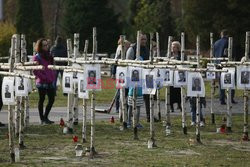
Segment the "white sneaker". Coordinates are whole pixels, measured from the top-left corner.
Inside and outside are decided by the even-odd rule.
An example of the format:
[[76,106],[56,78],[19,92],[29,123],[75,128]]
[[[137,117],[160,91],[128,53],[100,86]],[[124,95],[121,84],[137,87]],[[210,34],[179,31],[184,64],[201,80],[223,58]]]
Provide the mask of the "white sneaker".
[[197,124],[195,122],[191,122],[191,126],[195,126]]
[[204,127],[205,125],[203,121],[201,121],[200,124],[201,127]]

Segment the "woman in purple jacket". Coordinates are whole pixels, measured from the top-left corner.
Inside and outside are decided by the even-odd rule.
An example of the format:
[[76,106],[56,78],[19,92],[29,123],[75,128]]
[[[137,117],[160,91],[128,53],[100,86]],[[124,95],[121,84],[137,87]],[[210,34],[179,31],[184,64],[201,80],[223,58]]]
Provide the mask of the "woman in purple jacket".
[[[54,64],[54,60],[49,51],[49,48],[47,40],[43,38],[44,39],[39,39],[36,44],[36,55],[33,56],[33,61],[37,61],[39,65],[43,65],[45,69],[39,70],[34,70],[33,72],[36,77],[36,87],[38,88],[39,96],[39,100],[38,105],[39,115],[41,120],[41,124],[51,124],[55,122],[48,120],[48,116],[53,105],[55,97],[55,71],[53,70],[48,69],[48,65],[50,65]],[[45,112],[43,115],[43,106],[46,94],[48,97],[48,103],[45,110]]]

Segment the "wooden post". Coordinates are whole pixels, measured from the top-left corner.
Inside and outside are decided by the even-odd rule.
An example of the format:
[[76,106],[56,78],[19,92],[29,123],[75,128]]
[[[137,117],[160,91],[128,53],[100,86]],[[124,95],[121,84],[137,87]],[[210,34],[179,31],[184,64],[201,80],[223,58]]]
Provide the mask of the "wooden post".
[[[85,143],[86,141],[86,135],[87,137],[86,132],[87,134],[86,126],[87,114],[86,116],[87,112],[87,100],[83,98],[83,118],[82,133],[82,142]],[[88,44],[88,40],[85,40],[84,53],[84,60],[87,60]]]
[[[19,135],[19,130],[20,114],[21,110],[20,97],[15,97],[16,101],[15,110],[15,134],[17,138]],[[16,38],[15,53],[15,63],[20,63],[20,35],[18,34],[16,34]]]
[[[79,83],[74,83],[73,86],[74,91],[73,96],[73,122],[74,125],[78,125],[78,109],[79,111],[78,106],[78,95],[77,84]],[[79,33],[75,33],[74,36],[74,57],[72,57],[76,60],[77,57],[79,57]]]
[[[181,108],[182,112],[182,121],[183,133],[186,134],[187,134],[186,116],[185,98],[185,89],[182,85],[181,90],[181,104],[182,110]],[[185,35],[183,31],[181,34],[181,61],[184,62],[185,42]]]
[[30,110],[29,101],[29,96],[27,96],[25,97],[24,108],[24,113],[25,111],[24,115],[25,119],[24,120],[24,127],[27,127],[29,124],[29,108]]
[[[24,127],[27,127],[29,124],[29,108],[30,110],[29,106],[30,108],[29,103],[29,96],[25,96],[27,97],[24,97]],[[26,46],[26,42],[25,35],[24,35],[23,50],[23,56],[22,60],[24,63],[27,62],[27,55]],[[35,55],[35,46],[33,43],[33,55]]]
[[[25,148],[24,143],[24,125],[25,121],[24,118],[25,106],[24,108],[25,102],[25,97],[20,97],[20,112],[19,129],[19,148],[21,149]],[[21,36],[21,63],[23,64],[25,60],[26,54],[26,45],[25,36],[23,33]]]
[[[231,101],[232,99],[231,95],[232,97],[231,92],[231,88],[228,88],[226,92],[227,92],[227,116],[226,131],[230,133],[232,132],[232,105]],[[233,41],[232,37],[229,37],[228,46],[228,61],[232,61],[232,51]]]
[[200,108],[201,108],[200,104],[201,106],[200,101],[200,97],[198,97],[200,96],[196,97],[196,139],[197,143],[201,143],[200,132]]
[[[137,110],[137,84],[136,84],[134,89],[133,92],[133,122],[134,136],[134,140],[138,140],[139,139],[138,136],[138,130],[137,125],[139,122],[139,120],[136,120],[136,116],[138,111]],[[136,59],[139,60],[140,54],[140,49],[141,35],[141,31],[137,31],[137,42],[136,55]]]
[[[125,87],[122,87],[120,90],[120,99],[121,111],[119,112],[122,112],[123,124],[121,130],[127,129],[127,118],[128,120],[126,106],[125,91]],[[122,48],[121,53],[121,59],[124,60],[125,60],[125,45],[124,43],[126,36],[122,35],[120,36]]]
[[[211,83],[211,100],[210,105],[211,119],[211,123],[214,124],[215,124],[215,115],[213,110],[214,106],[214,102],[215,88],[215,80],[212,80]],[[210,33],[210,58],[213,58],[213,49],[214,51],[213,42],[213,33]],[[210,63],[214,63],[213,62],[211,59]]]
[[137,41],[136,54],[136,59],[139,60],[140,54],[140,50],[141,36],[141,31],[137,31]]
[[[71,93],[68,94],[67,110],[68,117],[67,120],[67,124],[68,132],[69,134],[73,134],[73,113],[72,109],[73,101],[73,94]],[[70,58],[72,54],[72,44],[71,39],[67,39],[67,50],[68,58]],[[71,65],[70,61],[69,63],[68,61],[68,65]]]
[[[248,92],[245,88],[244,93],[244,123],[243,136],[247,138],[248,139],[249,139],[248,132]],[[249,51],[249,43],[250,31],[249,31],[247,32],[246,33],[245,49],[245,58],[246,62],[249,61],[249,55],[248,57]]]
[[[94,147],[95,143],[94,144],[95,140],[95,89],[93,89],[91,93],[91,133],[90,150],[90,157],[93,158],[96,153],[95,146]],[[97,39],[96,27],[94,27],[93,30],[93,52],[92,59],[94,60],[96,59],[97,47],[97,42],[96,37]]]
[[[14,129],[13,112],[13,107],[10,105],[8,105],[8,131],[9,141],[10,157],[10,162],[13,163],[15,162],[14,144]],[[11,41],[11,51],[9,61],[10,66],[9,71],[9,72],[13,72],[13,67],[14,63],[13,59],[15,50],[16,40],[17,36],[15,35],[13,35]]]
[[[160,99],[160,89],[161,88],[157,89],[156,93],[157,99],[157,108],[159,121],[161,121],[161,114]],[[159,38],[159,34],[157,31],[156,35],[156,39],[157,49],[157,57],[160,57],[160,44],[159,40],[160,42]]]
[[[155,136],[154,121],[154,99],[152,94],[150,94],[150,139],[148,141],[148,148],[151,148],[156,147],[155,140]],[[153,33],[150,33],[150,55],[151,65],[153,62]]]
[[[200,98],[198,95],[196,98],[196,141],[199,143],[201,143],[200,134],[200,123],[201,119],[200,121],[201,109]],[[196,43],[197,60],[197,67],[200,68],[200,38],[201,37],[197,36]]]
[[[170,111],[170,87],[168,86],[166,86],[165,93],[165,103],[166,119],[166,127],[165,132],[166,130],[166,135],[170,135],[171,133],[171,126]],[[170,58],[171,54],[171,49],[172,41],[173,37],[171,36],[169,36],[168,41],[168,45],[167,58]]]

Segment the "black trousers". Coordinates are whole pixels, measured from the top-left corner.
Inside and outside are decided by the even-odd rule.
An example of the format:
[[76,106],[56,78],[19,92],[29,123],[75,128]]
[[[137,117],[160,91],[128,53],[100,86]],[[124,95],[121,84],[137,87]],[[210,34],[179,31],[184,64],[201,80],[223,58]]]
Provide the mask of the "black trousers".
[[150,117],[150,95],[148,94],[144,94],[143,96],[145,104],[147,118],[149,121]]
[[[43,88],[38,88],[39,95],[39,99],[38,106],[39,114],[41,121],[47,119],[52,107],[54,103],[55,97],[55,88],[51,88],[47,89]],[[45,113],[43,115],[43,106],[45,99],[46,94],[48,97],[48,103],[45,109]]]

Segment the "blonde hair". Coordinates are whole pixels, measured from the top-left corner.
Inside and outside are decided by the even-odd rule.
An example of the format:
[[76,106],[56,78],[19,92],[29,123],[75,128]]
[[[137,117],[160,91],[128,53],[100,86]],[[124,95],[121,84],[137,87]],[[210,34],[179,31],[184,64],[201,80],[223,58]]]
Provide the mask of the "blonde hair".
[[[121,43],[121,39],[119,39],[117,43],[119,46]],[[124,40],[125,45],[126,43],[130,43],[128,40]]]
[[172,42],[171,51],[172,49],[172,48],[174,45],[177,46],[179,52],[181,49],[181,45],[179,41],[174,41]]

